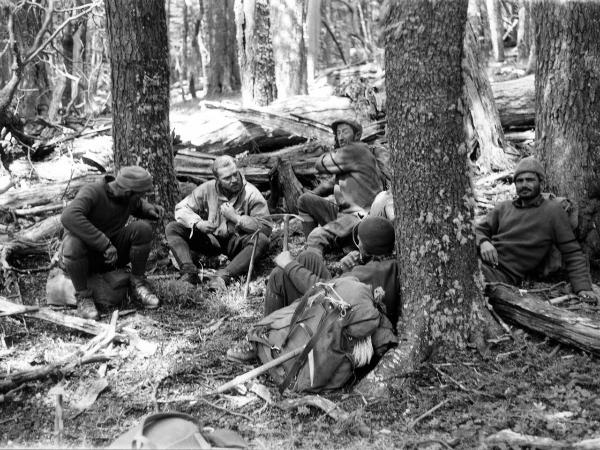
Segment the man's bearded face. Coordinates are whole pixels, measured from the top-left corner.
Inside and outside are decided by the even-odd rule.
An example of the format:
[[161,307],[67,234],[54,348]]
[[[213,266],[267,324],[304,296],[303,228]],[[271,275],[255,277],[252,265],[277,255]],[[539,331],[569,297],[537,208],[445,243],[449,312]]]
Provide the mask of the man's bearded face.
[[227,165],[217,169],[217,178],[220,185],[224,190],[230,193],[234,194],[240,191],[242,187],[242,181],[241,176],[238,169],[235,165],[231,164],[232,165]]
[[518,175],[515,179],[515,185],[517,194],[520,199],[525,200],[530,200],[536,198],[540,194],[541,190],[541,183],[539,177],[536,173],[530,172],[525,172]]
[[336,136],[340,147],[347,145],[354,141],[355,134],[354,130],[350,125],[345,123],[342,123],[337,126],[336,131]]

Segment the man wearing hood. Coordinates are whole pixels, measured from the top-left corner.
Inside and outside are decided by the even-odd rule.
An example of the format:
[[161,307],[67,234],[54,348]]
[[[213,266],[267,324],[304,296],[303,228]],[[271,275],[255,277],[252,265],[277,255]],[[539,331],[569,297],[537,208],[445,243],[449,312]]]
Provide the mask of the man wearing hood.
[[227,267],[217,271],[217,276],[211,280],[210,288],[223,289],[230,278],[245,273],[249,266],[255,238],[256,242],[255,258],[260,258],[268,248],[271,225],[267,220],[269,213],[266,201],[258,189],[246,180],[238,169],[233,158],[229,156],[220,156],[215,159],[213,166],[213,173],[216,179],[203,183],[175,206],[175,221],[168,224],[166,228],[166,238],[182,274],[181,280],[195,284],[199,283],[198,271],[192,260],[190,249],[208,256],[226,254],[231,260]]
[[[366,144],[360,142],[362,126],[353,120],[338,120],[331,125],[336,137],[336,148],[320,157],[316,163],[316,168],[319,173],[332,175],[332,179],[319,185],[314,191],[309,191],[301,195],[298,200],[299,215],[303,218],[303,230],[306,237],[308,248],[322,254],[325,248],[350,236],[352,230],[369,212],[372,203],[376,195],[383,190],[383,175],[379,169],[377,159]],[[333,198],[329,197],[333,193]]]
[[516,187],[517,199],[502,202],[489,212],[485,220],[476,226],[476,241],[482,261],[482,272],[487,282],[499,282],[517,285],[528,275],[538,269],[554,244],[561,252],[574,292],[584,298],[599,299],[593,291],[585,256],[573,232],[567,214],[559,203],[553,200],[544,198],[541,194],[541,184],[545,177],[545,172],[540,162],[532,156],[521,160],[515,170],[513,178]]

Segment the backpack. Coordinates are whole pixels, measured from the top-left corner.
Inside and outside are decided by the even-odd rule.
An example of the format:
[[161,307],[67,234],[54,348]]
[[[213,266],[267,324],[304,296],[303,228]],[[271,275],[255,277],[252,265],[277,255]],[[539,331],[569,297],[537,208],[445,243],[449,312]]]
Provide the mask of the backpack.
[[296,392],[319,392],[341,388],[354,376],[355,369],[369,362],[373,354],[381,354],[392,344],[397,342],[390,322],[375,305],[371,288],[354,277],[344,277],[326,282],[317,283],[300,299],[288,306],[273,312],[255,325],[248,334],[249,341],[255,343],[261,363],[267,363],[282,355],[304,347],[299,355],[270,370],[270,375],[282,392],[287,388]]

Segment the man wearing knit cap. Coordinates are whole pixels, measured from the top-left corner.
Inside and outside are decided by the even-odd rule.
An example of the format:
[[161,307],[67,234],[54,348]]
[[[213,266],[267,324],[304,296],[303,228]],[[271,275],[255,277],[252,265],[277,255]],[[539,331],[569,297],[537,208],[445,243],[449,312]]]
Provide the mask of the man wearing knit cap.
[[568,216],[560,204],[553,200],[544,198],[541,194],[541,184],[545,177],[544,169],[538,160],[533,157],[528,157],[521,160],[517,166],[513,177],[518,197],[511,201],[502,202],[489,212],[485,220],[476,226],[476,241],[482,261],[482,271],[487,282],[500,282],[517,285],[528,275],[535,273],[551,250],[554,244],[561,253],[574,291],[582,297],[599,300],[592,289],[591,281],[585,257],[571,227]]
[[260,258],[268,249],[271,224],[268,220],[269,212],[266,201],[258,189],[246,180],[238,169],[234,159],[229,156],[220,156],[215,159],[213,166],[213,173],[216,179],[204,183],[175,206],[175,221],[167,225],[166,230],[167,241],[182,273],[180,280],[195,284],[199,283],[198,270],[192,261],[191,250],[210,256],[225,254],[232,259],[226,268],[218,270],[216,276],[209,282],[209,288],[215,290],[224,289],[229,278],[247,273],[255,245],[254,258]]
[[350,120],[337,120],[332,125],[336,142],[334,150],[321,156],[316,163],[316,170],[323,174],[333,175],[331,179],[319,185],[315,190],[306,192],[299,197],[298,202],[299,215],[303,218],[303,230],[307,240],[307,247],[321,254],[328,247],[349,237],[353,228],[366,216],[376,195],[383,190],[383,175],[379,168],[377,159],[366,144],[360,142],[362,127],[357,122]]
[[[395,328],[400,312],[400,299],[399,268],[393,255],[395,240],[394,228],[391,221],[382,217],[367,217],[356,226],[354,232],[359,250],[348,254],[341,261],[343,273],[340,277],[348,276],[355,277],[360,281],[371,286],[375,297],[382,295],[380,300],[387,316]],[[276,256],[274,260],[276,265],[269,277],[265,294],[264,316],[290,304],[305,294],[316,282],[328,280],[332,278],[323,258],[314,251],[305,250],[294,260],[289,251],[285,251]],[[247,341],[242,341],[230,348],[227,353],[228,358],[235,361],[246,361],[254,358],[255,347]]]
[[161,206],[151,204],[141,197],[153,189],[152,177],[146,170],[138,166],[123,166],[115,177],[108,175],[98,182],[83,187],[65,209],[60,219],[65,229],[65,235],[62,245],[61,261],[63,267],[72,281],[76,292],[77,306],[80,316],[89,319],[98,319],[98,314],[92,293],[87,284],[88,274],[105,271],[131,263],[131,274],[130,281],[134,297],[141,301],[145,308],[153,309],[159,307],[159,300],[152,292],[145,278],[146,263],[150,252],[152,240],[152,225],[144,220],[138,220],[127,223],[130,215],[141,219],[157,220],[163,215],[164,210]]

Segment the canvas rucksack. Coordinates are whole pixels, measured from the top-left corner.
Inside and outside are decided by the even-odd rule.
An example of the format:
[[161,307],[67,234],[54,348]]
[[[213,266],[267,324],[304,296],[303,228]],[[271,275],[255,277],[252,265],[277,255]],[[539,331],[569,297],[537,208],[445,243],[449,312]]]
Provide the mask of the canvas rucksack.
[[397,342],[391,324],[385,315],[381,313],[374,303],[371,287],[361,282],[356,277],[343,277],[328,282],[318,283],[300,299],[288,306],[273,312],[255,325],[249,333],[248,340],[257,344],[258,356],[264,363],[304,346],[300,355],[272,369],[270,375],[282,391],[287,388],[297,392],[318,392],[340,388],[352,378],[357,367],[367,364],[373,354],[383,353],[390,346]]

